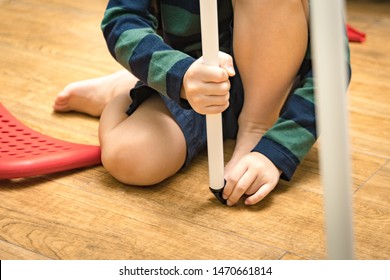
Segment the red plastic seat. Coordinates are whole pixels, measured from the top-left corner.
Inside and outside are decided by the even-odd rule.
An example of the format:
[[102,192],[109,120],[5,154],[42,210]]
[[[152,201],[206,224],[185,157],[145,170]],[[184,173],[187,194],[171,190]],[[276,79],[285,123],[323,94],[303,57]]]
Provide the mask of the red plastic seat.
[[100,153],[100,147],[91,145],[78,144],[56,139],[33,130],[20,122],[0,103],[0,179],[6,179],[23,178],[79,168],[89,166],[101,164]]
[[348,38],[350,42],[360,42],[360,43],[365,41],[366,39],[366,35],[365,33],[358,30],[352,27],[351,25],[347,24],[347,30]]

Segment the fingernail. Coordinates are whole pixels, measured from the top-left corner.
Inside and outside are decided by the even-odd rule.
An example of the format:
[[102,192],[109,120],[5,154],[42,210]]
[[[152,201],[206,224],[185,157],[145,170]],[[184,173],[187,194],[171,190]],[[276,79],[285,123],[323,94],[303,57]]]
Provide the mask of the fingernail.
[[235,71],[234,67],[230,66],[228,67],[228,71],[231,75],[235,75]]

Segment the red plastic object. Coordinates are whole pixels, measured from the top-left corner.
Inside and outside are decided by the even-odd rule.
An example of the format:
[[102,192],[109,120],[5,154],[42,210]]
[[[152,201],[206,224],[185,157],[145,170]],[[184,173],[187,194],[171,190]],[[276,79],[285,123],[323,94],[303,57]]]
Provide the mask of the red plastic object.
[[347,23],[347,28],[348,38],[350,42],[364,42],[366,39],[366,34],[362,32],[357,30],[348,24]]
[[78,144],[56,139],[38,132],[26,126],[19,121],[0,103],[0,179],[6,179],[23,178],[40,175],[89,166],[100,164],[100,147],[91,145]]

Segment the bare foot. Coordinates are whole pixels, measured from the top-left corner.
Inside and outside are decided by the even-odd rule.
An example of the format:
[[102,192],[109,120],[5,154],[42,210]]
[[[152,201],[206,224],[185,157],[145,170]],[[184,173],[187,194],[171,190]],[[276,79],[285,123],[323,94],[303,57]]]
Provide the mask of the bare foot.
[[129,92],[131,88],[133,88],[137,80],[133,75],[126,70],[122,70],[109,75],[92,79],[74,82],[66,86],[63,91],[58,94],[54,102],[53,109],[57,112],[67,112],[74,111],[84,113],[95,117],[99,117],[108,101],[119,94]]

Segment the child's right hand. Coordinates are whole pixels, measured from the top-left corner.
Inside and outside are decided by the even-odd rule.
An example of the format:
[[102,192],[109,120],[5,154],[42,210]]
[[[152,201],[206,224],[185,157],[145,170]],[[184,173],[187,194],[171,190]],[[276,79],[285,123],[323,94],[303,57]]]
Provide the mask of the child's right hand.
[[192,108],[199,114],[214,114],[223,112],[229,105],[229,94],[230,86],[229,77],[234,76],[235,74],[232,57],[225,53],[219,51],[219,67],[206,65],[203,61],[203,57],[200,58],[191,65],[184,76],[181,94],[182,98],[187,99]]

